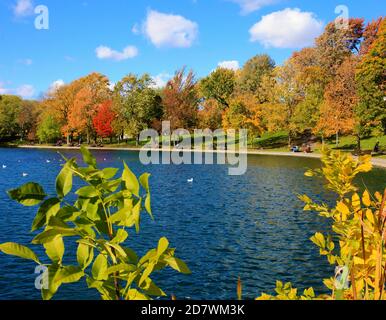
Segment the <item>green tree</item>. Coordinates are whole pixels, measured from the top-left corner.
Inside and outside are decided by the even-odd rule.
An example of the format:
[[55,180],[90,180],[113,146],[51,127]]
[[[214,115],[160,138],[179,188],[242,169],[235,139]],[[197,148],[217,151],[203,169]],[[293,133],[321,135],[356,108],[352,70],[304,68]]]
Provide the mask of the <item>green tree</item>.
[[36,133],[36,128],[39,115],[41,110],[38,101],[32,101],[24,100],[21,104],[16,121],[19,127],[20,131],[19,136],[20,134],[20,140],[22,141],[29,137],[34,137]]
[[0,95],[0,139],[3,138],[11,139],[16,137],[20,132],[20,130],[17,119],[20,112],[21,106],[23,102],[21,98],[17,96],[9,95]]
[[234,71],[232,70],[221,68],[219,68],[214,71],[208,76],[200,81],[199,85],[202,96],[206,99],[213,99],[217,101],[222,107],[222,109],[229,107],[229,99],[233,93],[236,85],[236,76]]
[[39,139],[40,142],[47,143],[53,142],[56,140],[60,139],[62,137],[60,124],[55,117],[51,114],[47,112],[46,113],[42,115],[38,125],[37,131],[37,135]]
[[130,135],[136,138],[137,143],[141,131],[149,127],[152,121],[157,118],[160,119],[162,116],[161,100],[159,95],[153,87],[154,84],[152,79],[147,73],[140,77],[133,74],[129,74],[116,84],[113,94],[113,109],[117,116],[116,120],[114,122],[114,127],[117,132]]
[[275,66],[275,62],[270,56],[266,55],[256,55],[245,63],[240,73],[238,84],[239,90],[249,93],[255,94],[261,85],[262,79],[264,75],[269,74],[273,70]]

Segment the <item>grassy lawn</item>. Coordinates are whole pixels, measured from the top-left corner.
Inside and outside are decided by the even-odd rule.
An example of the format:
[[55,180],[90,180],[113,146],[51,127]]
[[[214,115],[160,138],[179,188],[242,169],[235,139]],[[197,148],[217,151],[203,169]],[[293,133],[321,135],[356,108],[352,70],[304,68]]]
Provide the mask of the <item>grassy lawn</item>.
[[[252,150],[263,150],[275,152],[289,152],[288,145],[288,132],[278,132],[276,133],[265,133],[262,137],[254,139],[253,144],[249,144],[248,148]],[[334,137],[325,141],[326,145],[333,149],[335,149],[350,152],[354,151],[356,147],[356,137],[352,136],[342,136],[337,147]],[[378,140],[380,143],[380,149],[386,152],[386,135],[379,137],[369,137],[361,140],[362,150],[373,150],[376,143]],[[146,144],[146,142],[142,142],[137,146],[135,139],[129,139],[124,142],[118,143],[115,141],[110,144],[108,139],[103,141],[106,148],[132,148],[141,147]],[[4,143],[1,147],[16,147],[25,143],[18,141],[11,143]],[[313,152],[320,153],[322,146],[321,142],[313,143]],[[303,139],[294,140],[294,144],[301,146]],[[40,146],[53,146],[53,144],[41,144]],[[380,155],[379,158],[386,159],[386,155]],[[161,137],[156,140],[163,141],[165,137]],[[219,144],[225,139],[220,138],[218,142]],[[236,150],[238,147],[238,142],[236,139]],[[201,145],[204,148],[205,143]],[[173,148],[173,143],[170,144]],[[39,144],[35,145],[39,146]]]
[[[283,151],[288,152],[288,133],[284,132],[280,132],[272,134],[266,133],[262,137],[255,140],[253,144],[253,148],[262,149],[272,151]],[[357,143],[355,136],[346,136],[340,138],[339,144],[337,147],[334,137],[325,141],[325,143],[331,148],[350,152],[355,150]],[[369,137],[361,140],[361,144],[362,150],[373,150],[376,143],[378,140],[380,143],[380,150],[386,150],[386,135],[379,137]],[[321,150],[322,145],[320,141],[314,144],[313,151],[319,153]],[[301,144],[299,141],[293,143]],[[386,156],[379,156],[383,158]]]

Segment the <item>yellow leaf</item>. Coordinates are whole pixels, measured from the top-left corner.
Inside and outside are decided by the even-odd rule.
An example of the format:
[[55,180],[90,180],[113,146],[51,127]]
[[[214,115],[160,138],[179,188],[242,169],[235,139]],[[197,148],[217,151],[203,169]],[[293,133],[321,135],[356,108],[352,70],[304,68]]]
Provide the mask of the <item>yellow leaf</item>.
[[363,195],[362,200],[363,204],[368,207],[371,205],[371,201],[369,192],[366,190]]
[[367,221],[368,219],[370,223],[374,225],[375,223],[373,212],[369,209],[367,209],[366,211],[366,215]]
[[364,264],[364,260],[362,258],[355,256],[353,260],[354,260],[355,265],[362,265]]
[[383,198],[381,194],[378,192],[375,193],[375,197],[379,203],[380,202],[381,202]]
[[346,216],[350,214],[350,210],[349,209],[343,202],[339,202],[337,205],[336,209],[342,214]]
[[359,195],[356,192],[352,197],[352,205],[355,211],[356,212],[360,210],[361,208],[361,203]]

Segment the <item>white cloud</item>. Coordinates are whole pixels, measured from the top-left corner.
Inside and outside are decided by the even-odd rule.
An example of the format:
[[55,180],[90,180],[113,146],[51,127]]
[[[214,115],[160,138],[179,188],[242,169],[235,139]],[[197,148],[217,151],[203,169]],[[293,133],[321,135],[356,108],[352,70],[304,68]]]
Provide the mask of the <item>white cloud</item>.
[[33,86],[31,85],[23,85],[19,87],[15,90],[16,95],[18,95],[22,97],[23,98],[30,98],[34,96],[35,94],[35,90]]
[[21,96],[23,98],[30,98],[34,96],[36,92],[34,87],[31,85],[26,84],[19,87],[15,89],[9,88],[4,87],[4,83],[0,82],[0,94],[15,95]]
[[229,61],[223,61],[218,63],[218,67],[221,68],[228,69],[236,71],[239,69],[240,69],[240,65],[238,61],[236,60],[233,60]]
[[157,89],[160,88],[164,88],[168,82],[173,76],[169,74],[165,73],[162,73],[152,77],[154,84],[152,87]]
[[116,85],[116,83],[114,82],[110,82],[108,87],[109,87],[110,90],[113,91]]
[[279,1],[280,0],[227,0],[238,4],[240,5],[242,15],[243,14],[248,14],[252,12],[256,11],[265,6],[266,6],[270,5]]
[[141,30],[139,25],[137,24],[139,23],[135,23],[132,28],[132,30],[131,30],[133,34],[137,35],[141,33]]
[[26,16],[33,14],[33,9],[34,9],[33,5],[32,0],[17,0],[16,4],[14,7],[14,15],[19,17]]
[[114,50],[106,46],[99,46],[96,50],[96,54],[99,59],[109,59],[117,61],[127,60],[128,59],[136,57],[138,54],[138,49],[134,46],[128,46],[121,52]]
[[315,38],[323,32],[323,22],[317,19],[312,12],[303,12],[298,8],[293,9],[287,8],[285,10],[274,12],[265,16],[249,30],[250,36],[250,40],[253,42],[257,41],[261,43],[266,47],[285,48],[301,48],[313,44]]
[[185,18],[184,16],[169,14],[165,14],[152,10],[148,12],[147,18],[143,26],[143,32],[156,47],[169,47],[186,48],[192,46],[198,35],[198,24]]
[[28,59],[20,59],[18,62],[27,66],[33,65],[31,64],[33,63],[32,59],[26,58]]
[[61,87],[65,85],[65,82],[61,79],[59,79],[55,81],[50,84],[48,91],[49,93],[53,93]]

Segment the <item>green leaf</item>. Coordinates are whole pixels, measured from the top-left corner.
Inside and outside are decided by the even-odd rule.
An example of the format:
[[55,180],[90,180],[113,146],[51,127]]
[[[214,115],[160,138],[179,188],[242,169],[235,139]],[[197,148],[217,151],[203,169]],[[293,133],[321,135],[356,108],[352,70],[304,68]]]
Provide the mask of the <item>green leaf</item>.
[[172,268],[177,271],[186,274],[190,274],[191,272],[187,265],[181,260],[177,258],[173,257],[168,257],[164,259],[167,264]]
[[101,189],[102,189],[110,193],[114,192],[118,189],[122,182],[122,180],[121,179],[118,179],[114,180],[108,181],[100,185]]
[[39,229],[45,225],[51,216],[54,216],[59,212],[60,208],[60,200],[56,198],[52,198],[45,201],[44,201],[40,207],[36,216],[33,222],[31,232],[33,232]]
[[103,175],[104,179],[107,179],[108,180],[112,178],[116,175],[119,170],[120,169],[114,168],[106,168],[102,170]]
[[60,269],[55,279],[57,282],[64,283],[73,283],[78,281],[85,275],[83,270],[80,268],[76,266],[67,266]]
[[141,175],[139,179],[140,183],[142,186],[146,191],[148,193],[150,192],[149,183],[149,177],[152,176],[148,173],[143,173],[145,174]]
[[155,263],[149,263],[145,270],[144,271],[139,281],[139,283],[140,287],[142,283],[147,279],[148,279],[148,278],[153,271],[155,266]]
[[67,229],[56,228],[48,230],[47,230],[38,235],[33,239],[32,243],[35,244],[43,244],[52,241],[55,237],[59,235],[64,236],[74,236],[79,235],[77,231],[73,229]]
[[63,198],[70,192],[72,188],[73,178],[73,174],[70,168],[71,164],[70,162],[66,163],[62,169],[57,177],[56,182],[56,190],[59,197],[59,198]]
[[16,201],[25,206],[34,206],[38,204],[42,201],[43,201],[46,196],[46,195],[43,189],[39,184],[33,183],[27,183],[19,188],[12,190],[8,191],[8,196],[9,194],[10,198]]
[[89,266],[94,258],[94,248],[89,246],[88,245],[83,243],[79,243],[78,248],[78,250],[76,252],[76,258],[80,267],[84,270]]
[[97,163],[95,158],[87,148],[83,146],[81,146],[81,151],[83,158],[84,162],[89,165],[89,166],[93,168],[97,168]]
[[149,297],[148,297],[144,294],[135,289],[130,289],[127,293],[125,297],[126,300],[138,300],[136,301],[143,300],[150,300]]
[[167,238],[164,237],[159,240],[159,241],[157,249],[157,256],[159,257],[167,250],[169,246],[169,242]]
[[145,200],[145,208],[148,213],[153,220],[154,218],[152,213],[151,204],[151,197],[150,193],[148,193]]
[[141,204],[141,200],[137,202],[137,203],[134,207],[132,212],[135,223],[136,232],[139,233],[140,229],[140,218]]
[[94,198],[98,196],[98,192],[97,191],[94,187],[90,186],[85,186],[76,191],[76,193],[79,197],[86,198],[91,199],[89,198]]
[[139,197],[139,193],[140,187],[137,177],[134,174],[129,168],[125,162],[124,163],[124,170],[122,175],[122,179],[124,183],[127,190],[128,190],[136,196]]
[[165,292],[156,285],[154,283],[150,278],[147,278],[140,286],[140,287],[147,295],[159,297],[164,296],[166,296]]
[[53,264],[48,267],[47,273],[48,271],[48,289],[43,288],[41,291],[43,300],[48,300],[52,299],[52,298],[58,290],[61,284],[61,282],[60,281],[56,281],[56,276],[58,275],[59,271],[59,266],[55,264]]
[[48,257],[52,260],[53,263],[61,264],[62,262],[63,257],[65,249],[64,247],[63,238],[60,236],[56,236],[54,239],[49,242],[43,244],[44,248],[46,249],[46,253]]
[[128,233],[124,230],[119,228],[116,234],[116,236],[110,241],[114,244],[118,244],[122,243],[127,239],[128,235]]
[[0,251],[1,251],[6,254],[16,256],[20,258],[34,261],[39,264],[40,264],[40,262],[38,258],[34,252],[30,249],[29,248],[16,243],[12,243],[10,242],[8,243],[4,243],[0,245]]
[[109,267],[107,271],[107,274],[109,275],[119,272],[117,273],[128,272],[132,272],[136,270],[136,266],[135,265],[131,265],[123,263],[122,263],[120,264],[119,264]]
[[108,278],[107,270],[108,268],[108,263],[107,259],[104,255],[100,254],[96,259],[93,265],[92,270],[92,275],[95,280],[107,280]]

